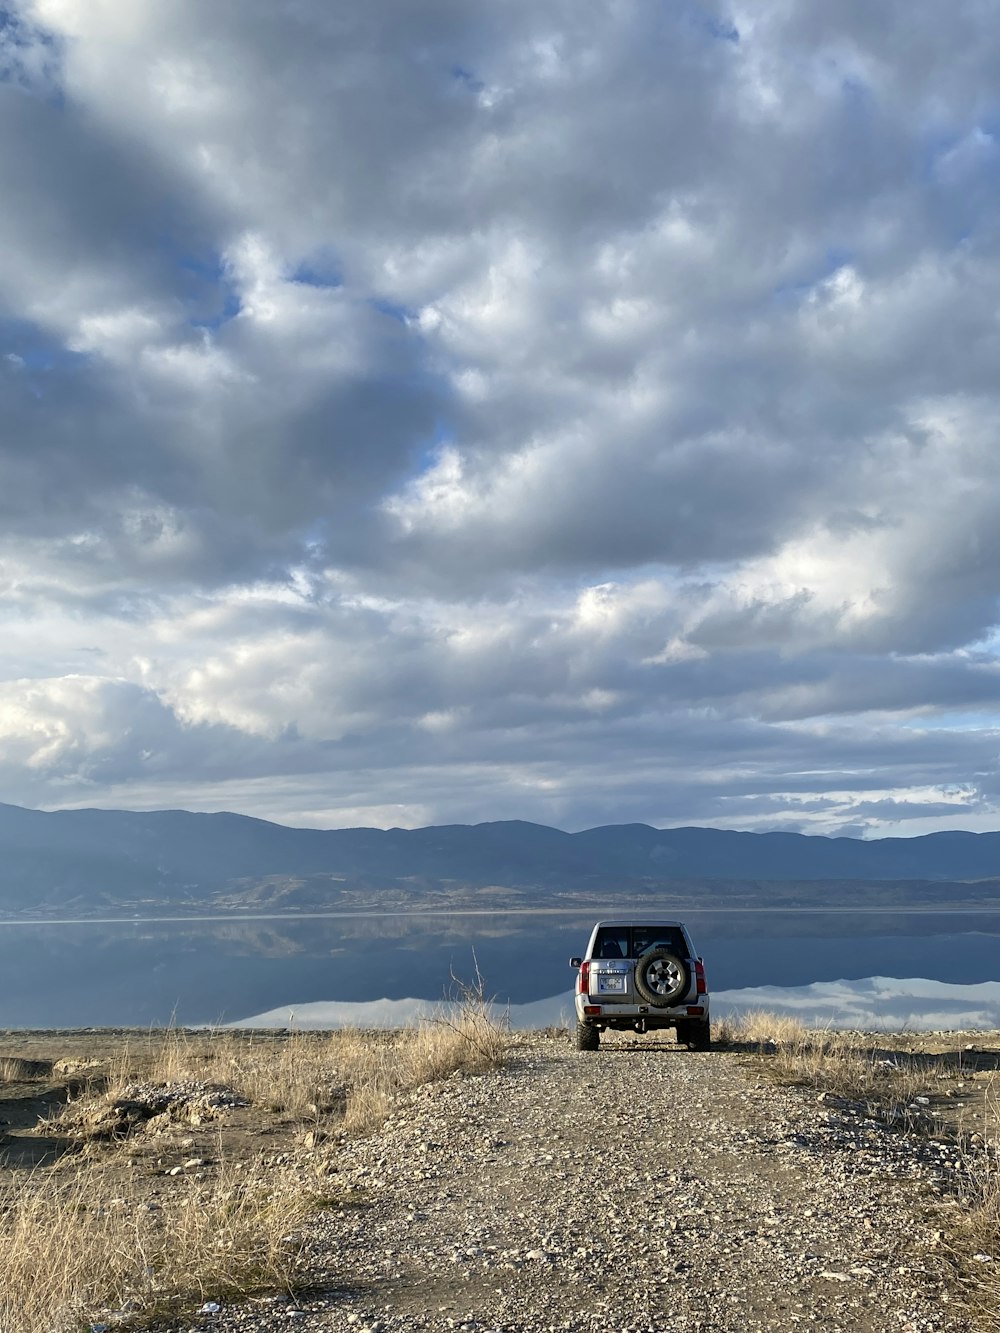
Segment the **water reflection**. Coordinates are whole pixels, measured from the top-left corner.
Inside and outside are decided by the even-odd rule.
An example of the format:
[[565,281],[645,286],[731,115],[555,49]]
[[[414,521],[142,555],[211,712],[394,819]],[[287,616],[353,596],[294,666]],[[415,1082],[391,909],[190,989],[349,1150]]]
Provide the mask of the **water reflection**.
[[[211,1023],[307,1002],[414,998],[437,1002],[480,968],[488,991],[501,1001],[524,1005],[570,988],[569,955],[583,951],[595,914],[574,912],[539,914],[326,916],[171,922],[155,921],[0,924],[0,1027],[47,1027]],[[911,913],[721,912],[695,911],[682,914],[707,962],[713,992],[765,985],[789,986],[871,976],[919,977],[967,983],[1000,979],[1000,913]]]

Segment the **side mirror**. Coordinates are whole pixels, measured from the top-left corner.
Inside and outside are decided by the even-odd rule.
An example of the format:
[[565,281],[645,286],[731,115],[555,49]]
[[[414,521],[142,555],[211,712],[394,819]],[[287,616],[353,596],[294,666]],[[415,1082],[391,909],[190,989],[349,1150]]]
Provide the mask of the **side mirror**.
[[570,960],[570,966],[575,969],[579,969],[582,965],[582,959],[578,957],[572,957]]

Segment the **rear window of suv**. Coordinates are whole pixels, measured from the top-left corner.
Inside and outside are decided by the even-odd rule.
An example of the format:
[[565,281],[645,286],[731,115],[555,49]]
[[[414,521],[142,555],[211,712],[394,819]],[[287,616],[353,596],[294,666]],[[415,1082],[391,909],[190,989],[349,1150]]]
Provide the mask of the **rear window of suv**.
[[600,959],[627,958],[634,959],[651,948],[662,947],[682,958],[687,957],[687,949],[682,932],[676,927],[638,926],[601,927],[596,938],[592,957]]

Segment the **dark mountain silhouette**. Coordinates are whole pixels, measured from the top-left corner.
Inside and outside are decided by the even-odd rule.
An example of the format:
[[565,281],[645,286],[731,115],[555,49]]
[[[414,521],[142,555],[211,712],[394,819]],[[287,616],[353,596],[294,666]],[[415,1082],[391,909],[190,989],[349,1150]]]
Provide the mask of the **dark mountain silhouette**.
[[692,827],[659,830],[643,824],[602,826],[574,834],[522,821],[400,829],[301,830],[231,813],[204,814],[181,811],[140,812],[101,810],[45,812],[0,804],[0,906],[8,911],[64,905],[93,909],[103,904],[149,902],[197,904],[246,896],[257,902],[308,886],[307,901],[316,902],[332,888],[399,889],[415,895],[428,888],[455,887],[473,890],[496,886],[550,891],[658,887],[696,880],[724,881],[765,892],[764,882],[828,884],[833,881],[913,881],[945,883],[1000,878],[1000,833],[953,832],[872,841],[783,833],[756,834]]

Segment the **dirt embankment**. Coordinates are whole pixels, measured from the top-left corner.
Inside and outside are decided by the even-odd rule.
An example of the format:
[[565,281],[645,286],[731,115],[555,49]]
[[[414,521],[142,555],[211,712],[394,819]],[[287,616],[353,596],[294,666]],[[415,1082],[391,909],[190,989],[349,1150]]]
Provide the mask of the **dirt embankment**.
[[[167,1190],[186,1161],[209,1173],[221,1157],[267,1155],[276,1170],[301,1172],[303,1182],[324,1175],[324,1200],[301,1232],[301,1287],[295,1294],[258,1292],[247,1301],[224,1298],[200,1315],[192,1305],[183,1327],[201,1329],[430,1330],[632,1330],[636,1333],[714,1333],[807,1327],[855,1333],[959,1333],[1000,1323],[968,1312],[950,1238],[960,1223],[959,1194],[966,1155],[943,1125],[937,1135],[888,1126],[862,1104],[815,1090],[777,1086],[767,1075],[766,1058],[732,1046],[695,1054],[666,1041],[610,1039],[593,1055],[574,1052],[563,1035],[518,1036],[506,1069],[472,1076],[458,1075],[404,1094],[379,1132],[368,1137],[309,1139],[301,1123],[254,1106],[232,1106],[203,1126],[170,1122],[129,1136],[128,1156],[147,1165],[150,1193]],[[70,1142],[37,1127],[38,1113],[53,1109],[87,1074],[87,1061],[105,1056],[110,1034],[9,1034],[0,1038],[0,1055],[34,1062],[0,1107],[7,1172],[58,1158]],[[980,1035],[978,1051],[944,1062],[932,1098],[951,1111],[951,1127],[998,1062],[997,1048]],[[1000,1258],[990,1253],[975,1260],[985,1268]],[[930,1095],[916,1115],[932,1112]]]

